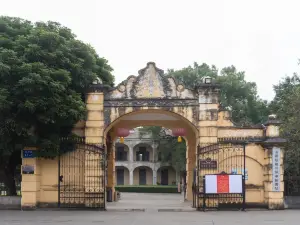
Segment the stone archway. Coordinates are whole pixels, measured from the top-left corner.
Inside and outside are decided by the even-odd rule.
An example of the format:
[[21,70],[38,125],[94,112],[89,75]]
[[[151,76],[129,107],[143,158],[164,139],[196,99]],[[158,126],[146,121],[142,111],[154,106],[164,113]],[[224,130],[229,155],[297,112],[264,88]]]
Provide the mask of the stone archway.
[[[78,136],[83,137],[88,149],[92,146],[95,148],[105,145],[106,158],[95,155],[91,156],[85,154],[85,161],[79,169],[90,172],[85,174],[87,179],[83,179],[83,194],[82,201],[88,208],[92,205],[90,201],[91,192],[96,193],[103,198],[96,207],[105,208],[104,197],[109,187],[114,193],[115,179],[115,148],[114,143],[117,138],[116,133],[116,128],[132,128],[140,126],[160,126],[168,128],[184,128],[188,131],[185,137],[187,146],[186,157],[187,199],[192,200],[192,189],[193,181],[197,184],[197,202],[203,202],[203,196],[198,195],[203,189],[199,182],[204,174],[208,162],[205,154],[211,151],[216,146],[222,147],[222,143],[242,143],[246,146],[245,157],[249,173],[249,178],[244,185],[247,198],[242,198],[249,202],[255,201],[255,204],[262,204],[274,209],[283,207],[283,157],[282,144],[286,141],[279,136],[279,121],[272,114],[264,126],[242,127],[235,127],[231,120],[230,113],[220,107],[219,100],[219,87],[210,77],[205,77],[200,85],[194,90],[188,89],[171,77],[164,75],[162,70],[157,68],[154,63],[150,61],[145,68],[140,70],[138,76],[130,76],[113,89],[108,88],[100,82],[91,86],[86,95],[87,121],[79,121],[72,131]],[[23,166],[29,165],[37,171],[33,174],[22,174],[22,207],[34,208],[40,205],[59,205],[58,198],[61,185],[61,178],[58,174],[59,168],[59,159],[44,159],[23,157],[22,162]],[[102,161],[104,166],[106,161],[107,169],[101,168],[90,173],[91,167],[87,164]],[[220,173],[218,166],[219,158],[216,164],[210,164],[211,173]],[[103,188],[90,188],[90,180],[94,182],[98,181],[103,184]],[[254,171],[261,172],[259,185],[253,181]],[[27,148],[31,152],[39,150],[33,146]],[[196,151],[204,150],[203,158]],[[261,193],[254,198],[253,193],[259,191]],[[254,163],[253,159],[261,164]],[[129,173],[134,172],[130,168]],[[229,164],[228,168],[234,165]],[[195,169],[195,176],[192,175]],[[219,202],[211,201],[214,204]],[[204,164],[200,164],[202,159]]]
[[[187,145],[186,158],[187,156],[187,166],[186,164],[187,175],[186,179],[188,188],[187,189],[187,198],[190,199],[192,198],[192,182],[193,170],[196,166],[196,146],[198,135],[198,131],[196,127],[190,122],[187,119],[176,113],[159,109],[141,109],[141,110],[123,115],[117,119],[106,128],[107,135],[109,135],[109,138],[113,141],[117,139],[117,137],[114,132],[118,128],[126,127],[130,129],[141,126],[162,126],[170,129],[178,127],[182,127],[186,129],[187,133],[185,137]],[[108,164],[108,170],[107,174],[111,174],[111,176],[108,176],[108,187],[112,188],[115,186],[114,179],[114,173],[110,171],[113,169],[115,164],[115,160],[114,151],[112,151],[108,148],[109,159]],[[143,161],[144,162],[135,161],[136,166],[140,166],[144,165],[151,168],[154,166],[151,162]],[[153,167],[154,175],[153,182],[156,183],[156,177],[157,167],[155,170]]]

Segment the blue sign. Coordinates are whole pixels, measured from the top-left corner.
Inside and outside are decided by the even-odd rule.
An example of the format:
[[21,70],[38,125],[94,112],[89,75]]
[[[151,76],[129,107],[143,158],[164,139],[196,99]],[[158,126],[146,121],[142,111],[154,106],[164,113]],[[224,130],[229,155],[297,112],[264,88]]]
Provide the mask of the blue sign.
[[245,176],[245,180],[248,180],[248,169],[245,169],[245,172],[243,168],[236,168],[238,169],[233,169],[231,170],[231,174],[243,174],[241,175]]
[[34,151],[32,150],[23,150],[23,158],[34,158],[35,156],[34,155]]

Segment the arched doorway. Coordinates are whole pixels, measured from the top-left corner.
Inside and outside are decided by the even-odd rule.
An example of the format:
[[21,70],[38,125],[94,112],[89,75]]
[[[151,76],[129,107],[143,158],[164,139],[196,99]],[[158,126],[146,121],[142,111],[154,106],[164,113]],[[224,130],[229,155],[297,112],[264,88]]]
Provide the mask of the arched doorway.
[[150,167],[142,166],[138,166],[140,167],[136,167],[133,171],[133,184],[136,185],[153,185],[153,171]]
[[154,154],[153,149],[151,145],[147,143],[139,143],[133,147],[133,160],[137,162],[141,161],[145,162],[149,162],[154,161]]
[[[119,128],[124,128],[132,129],[136,127],[143,126],[161,126],[170,129],[174,128],[181,127],[186,129],[186,135],[184,138],[186,141],[187,146],[186,155],[187,161],[186,168],[187,174],[186,178],[187,184],[187,198],[192,199],[193,170],[196,166],[196,145],[198,137],[198,131],[196,127],[187,119],[179,114],[161,109],[141,109],[135,112],[131,112],[121,116],[112,122],[105,130],[106,135],[108,135],[107,139],[111,139],[113,142],[118,139],[115,131]],[[108,184],[112,188],[115,186],[114,179],[115,181],[114,174],[109,171],[114,168],[108,166],[108,178]],[[108,165],[115,165],[114,158],[116,157],[110,154],[110,150],[108,147],[108,155],[111,155],[111,160],[109,159]],[[142,155],[141,161],[146,159]],[[133,156],[134,157],[138,156],[135,153]],[[132,182],[135,184],[140,184],[136,182]],[[172,179],[171,183],[175,183]],[[138,157],[141,155],[139,153]],[[144,172],[142,170],[141,174]],[[153,184],[153,181],[150,183]],[[143,184],[146,182],[142,182]]]
[[115,166],[115,179],[116,179],[115,181],[116,185],[129,185],[129,175],[130,177],[129,169],[123,166]]
[[116,143],[115,146],[115,157],[116,161],[125,162],[123,161],[128,161],[129,157],[129,147],[127,145],[120,143]]
[[172,166],[161,166],[157,171],[157,184],[162,185],[176,185],[178,178],[178,177],[175,170]]

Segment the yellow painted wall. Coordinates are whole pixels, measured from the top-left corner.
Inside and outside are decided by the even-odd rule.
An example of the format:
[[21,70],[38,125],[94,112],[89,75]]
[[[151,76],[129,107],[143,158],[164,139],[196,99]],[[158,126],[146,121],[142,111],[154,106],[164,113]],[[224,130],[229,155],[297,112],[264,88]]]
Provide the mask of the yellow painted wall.
[[[93,192],[95,190],[87,190],[87,186],[88,187],[98,188],[97,185],[99,186],[99,178],[100,182],[105,171],[99,171],[99,156],[97,159],[98,153],[97,155],[91,154],[86,155],[88,151],[80,150],[79,149],[73,152],[67,153],[60,158],[60,175],[63,175],[63,182],[60,183],[60,189],[67,197],[69,189],[78,191],[77,197],[82,197],[82,200],[86,196],[89,191]],[[58,168],[58,159],[56,158],[54,159],[35,159],[38,161],[39,169],[41,175],[38,176],[39,182],[37,205],[44,206],[57,206],[58,200],[58,179],[59,175]],[[26,175],[25,181],[28,179],[36,179],[36,176]],[[65,203],[63,198],[60,198],[61,204]],[[88,204],[88,202],[80,202],[83,204]],[[94,169],[93,165],[97,166]],[[29,185],[24,185],[25,188]],[[105,190],[98,190],[103,192]],[[85,164],[89,161],[88,165]],[[74,197],[74,203],[76,200]],[[101,183],[100,187],[102,187]]]
[[[265,154],[265,150],[261,146],[253,144],[246,145],[246,170],[248,174],[246,182],[246,203],[258,203],[262,204],[265,203],[264,183],[267,178],[264,176]],[[242,174],[241,165],[243,165],[242,161],[243,159],[243,153],[242,148],[226,148],[222,149],[221,149],[209,154],[208,153],[203,156],[208,157],[217,160],[218,164],[218,168],[205,170],[203,169],[199,171],[201,176],[203,176],[206,174],[217,174],[223,171],[227,173],[231,173],[232,169],[236,169],[238,174]]]
[[58,203],[58,162],[57,158],[55,159],[38,159],[40,160],[41,168],[41,172],[44,176],[41,176],[41,181],[40,198],[39,203],[42,204],[54,204]]

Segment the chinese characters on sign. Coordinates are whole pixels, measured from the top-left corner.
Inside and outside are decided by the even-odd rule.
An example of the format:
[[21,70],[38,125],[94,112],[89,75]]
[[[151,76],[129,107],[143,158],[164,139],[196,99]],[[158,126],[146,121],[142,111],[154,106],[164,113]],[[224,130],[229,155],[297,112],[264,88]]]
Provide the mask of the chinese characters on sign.
[[208,158],[204,160],[199,160],[200,168],[203,169],[217,169],[217,162],[216,160],[212,160],[209,158]]
[[273,147],[272,152],[272,186],[273,191],[277,192],[280,191],[280,152],[280,148],[276,147]]
[[227,175],[218,175],[217,178],[217,193],[229,193],[229,176]]
[[35,156],[33,152],[35,151],[32,150],[23,150],[23,158],[34,158]]

